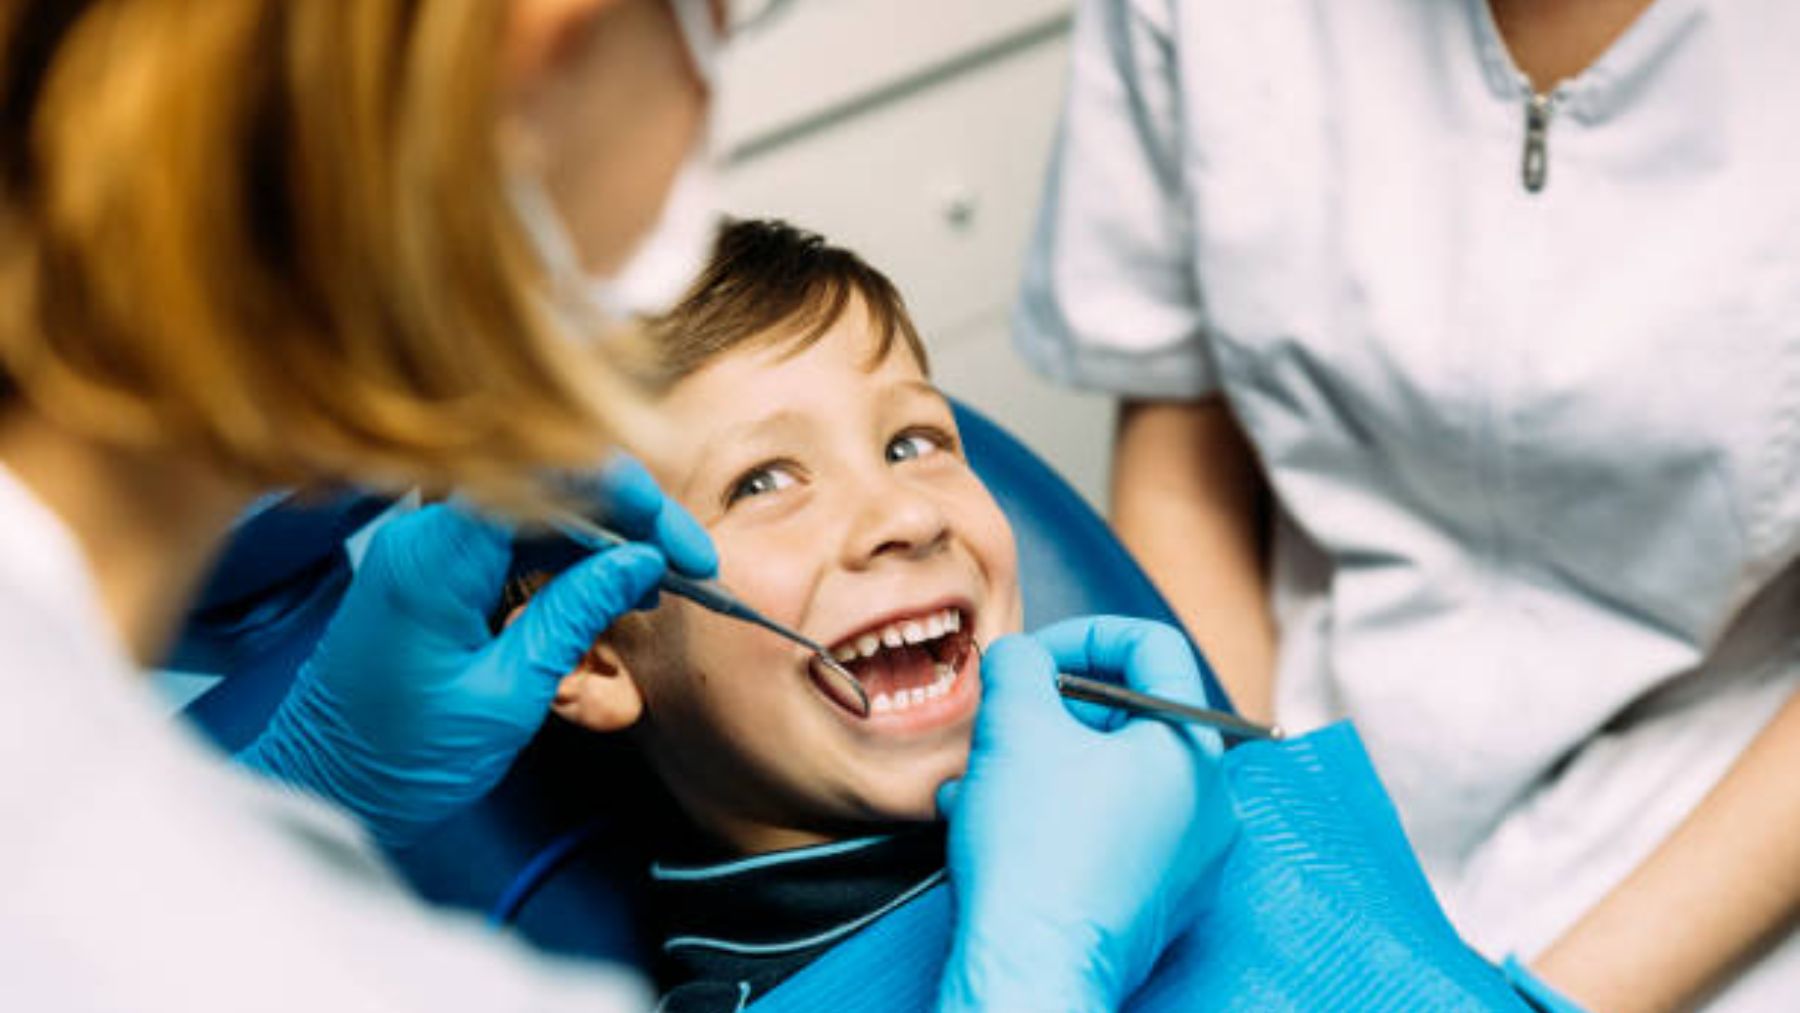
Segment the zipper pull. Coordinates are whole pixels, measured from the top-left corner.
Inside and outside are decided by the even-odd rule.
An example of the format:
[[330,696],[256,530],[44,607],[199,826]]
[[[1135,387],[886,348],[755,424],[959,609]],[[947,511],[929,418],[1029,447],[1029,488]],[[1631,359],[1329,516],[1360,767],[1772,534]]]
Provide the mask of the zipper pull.
[[1526,103],[1525,136],[1522,166],[1522,181],[1527,192],[1534,194],[1542,190],[1546,182],[1548,163],[1547,136],[1549,124],[1553,110],[1553,99],[1548,95],[1533,92]]

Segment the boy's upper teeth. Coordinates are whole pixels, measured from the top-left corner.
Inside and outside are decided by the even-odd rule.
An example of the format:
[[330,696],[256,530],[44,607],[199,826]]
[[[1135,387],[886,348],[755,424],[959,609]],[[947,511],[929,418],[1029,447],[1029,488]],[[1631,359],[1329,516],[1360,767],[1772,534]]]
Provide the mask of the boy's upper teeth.
[[837,647],[832,652],[835,659],[846,662],[871,657],[883,649],[923,643],[960,630],[961,618],[957,609],[952,607],[939,610],[929,615],[889,623],[878,629],[862,633],[853,641]]

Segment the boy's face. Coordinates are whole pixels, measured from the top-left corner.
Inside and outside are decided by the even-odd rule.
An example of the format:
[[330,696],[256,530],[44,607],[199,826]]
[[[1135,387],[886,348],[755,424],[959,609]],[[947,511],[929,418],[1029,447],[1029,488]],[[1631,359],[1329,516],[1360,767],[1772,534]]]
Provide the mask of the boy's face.
[[755,608],[807,634],[850,662],[875,707],[865,720],[840,703],[802,649],[766,631],[666,595],[644,623],[610,637],[616,666],[588,678],[626,680],[641,697],[635,732],[672,790],[695,820],[742,851],[753,852],[828,840],[869,822],[932,820],[936,786],[963,771],[978,697],[979,659],[967,647],[1018,629],[1021,619],[1013,539],[1006,519],[963,457],[951,410],[901,341],[871,367],[877,342],[862,304],[856,301],[818,343],[796,354],[792,341],[738,346],[679,383],[662,404],[675,435],[663,458],[647,462],[666,489],[707,526],[721,554],[721,580]]

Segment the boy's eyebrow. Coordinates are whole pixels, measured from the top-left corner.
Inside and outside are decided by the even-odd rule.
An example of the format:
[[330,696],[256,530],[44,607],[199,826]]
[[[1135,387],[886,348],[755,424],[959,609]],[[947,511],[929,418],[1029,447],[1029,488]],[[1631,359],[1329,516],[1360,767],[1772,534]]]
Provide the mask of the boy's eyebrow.
[[948,411],[954,412],[954,404],[947,394],[928,380],[902,380],[889,384],[876,394],[877,398],[885,402],[891,402],[925,397],[940,403]]
[[737,423],[718,432],[702,446],[695,465],[682,485],[679,495],[686,496],[705,473],[712,459],[722,447],[729,447],[761,436],[768,432],[803,425],[803,419],[800,413],[787,409],[783,409],[749,422]]
[[947,407],[951,404],[949,396],[934,384],[926,380],[903,380],[890,385],[888,390],[899,390],[924,394],[943,402]]

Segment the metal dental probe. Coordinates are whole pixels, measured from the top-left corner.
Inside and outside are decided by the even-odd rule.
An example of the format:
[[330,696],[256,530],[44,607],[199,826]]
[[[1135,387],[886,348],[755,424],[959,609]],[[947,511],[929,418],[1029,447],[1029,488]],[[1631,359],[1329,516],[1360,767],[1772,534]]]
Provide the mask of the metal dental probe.
[[[1191,705],[1163,697],[1134,690],[1112,683],[1060,672],[1056,674],[1055,687],[1061,697],[1112,708],[1131,714],[1164,721],[1204,726],[1241,740],[1283,740],[1287,733],[1278,726],[1265,726],[1244,719],[1228,712]],[[973,640],[969,643],[979,659],[983,654],[980,643]]]
[[1056,688],[1063,697],[1110,707],[1130,713],[1160,720],[1201,725],[1242,740],[1282,740],[1286,733],[1278,726],[1264,726],[1223,711],[1198,707],[1105,682],[1059,672],[1056,679]]
[[[867,693],[852,673],[834,658],[824,646],[801,633],[768,617],[746,604],[717,581],[690,578],[670,570],[665,572],[659,583],[661,589],[695,603],[714,612],[762,627],[803,647],[813,653],[820,669],[832,676],[856,703],[859,716],[866,717],[870,714],[870,703]],[[560,533],[585,548],[595,551],[627,544],[629,540],[589,519],[573,513],[560,513],[549,523]]]

